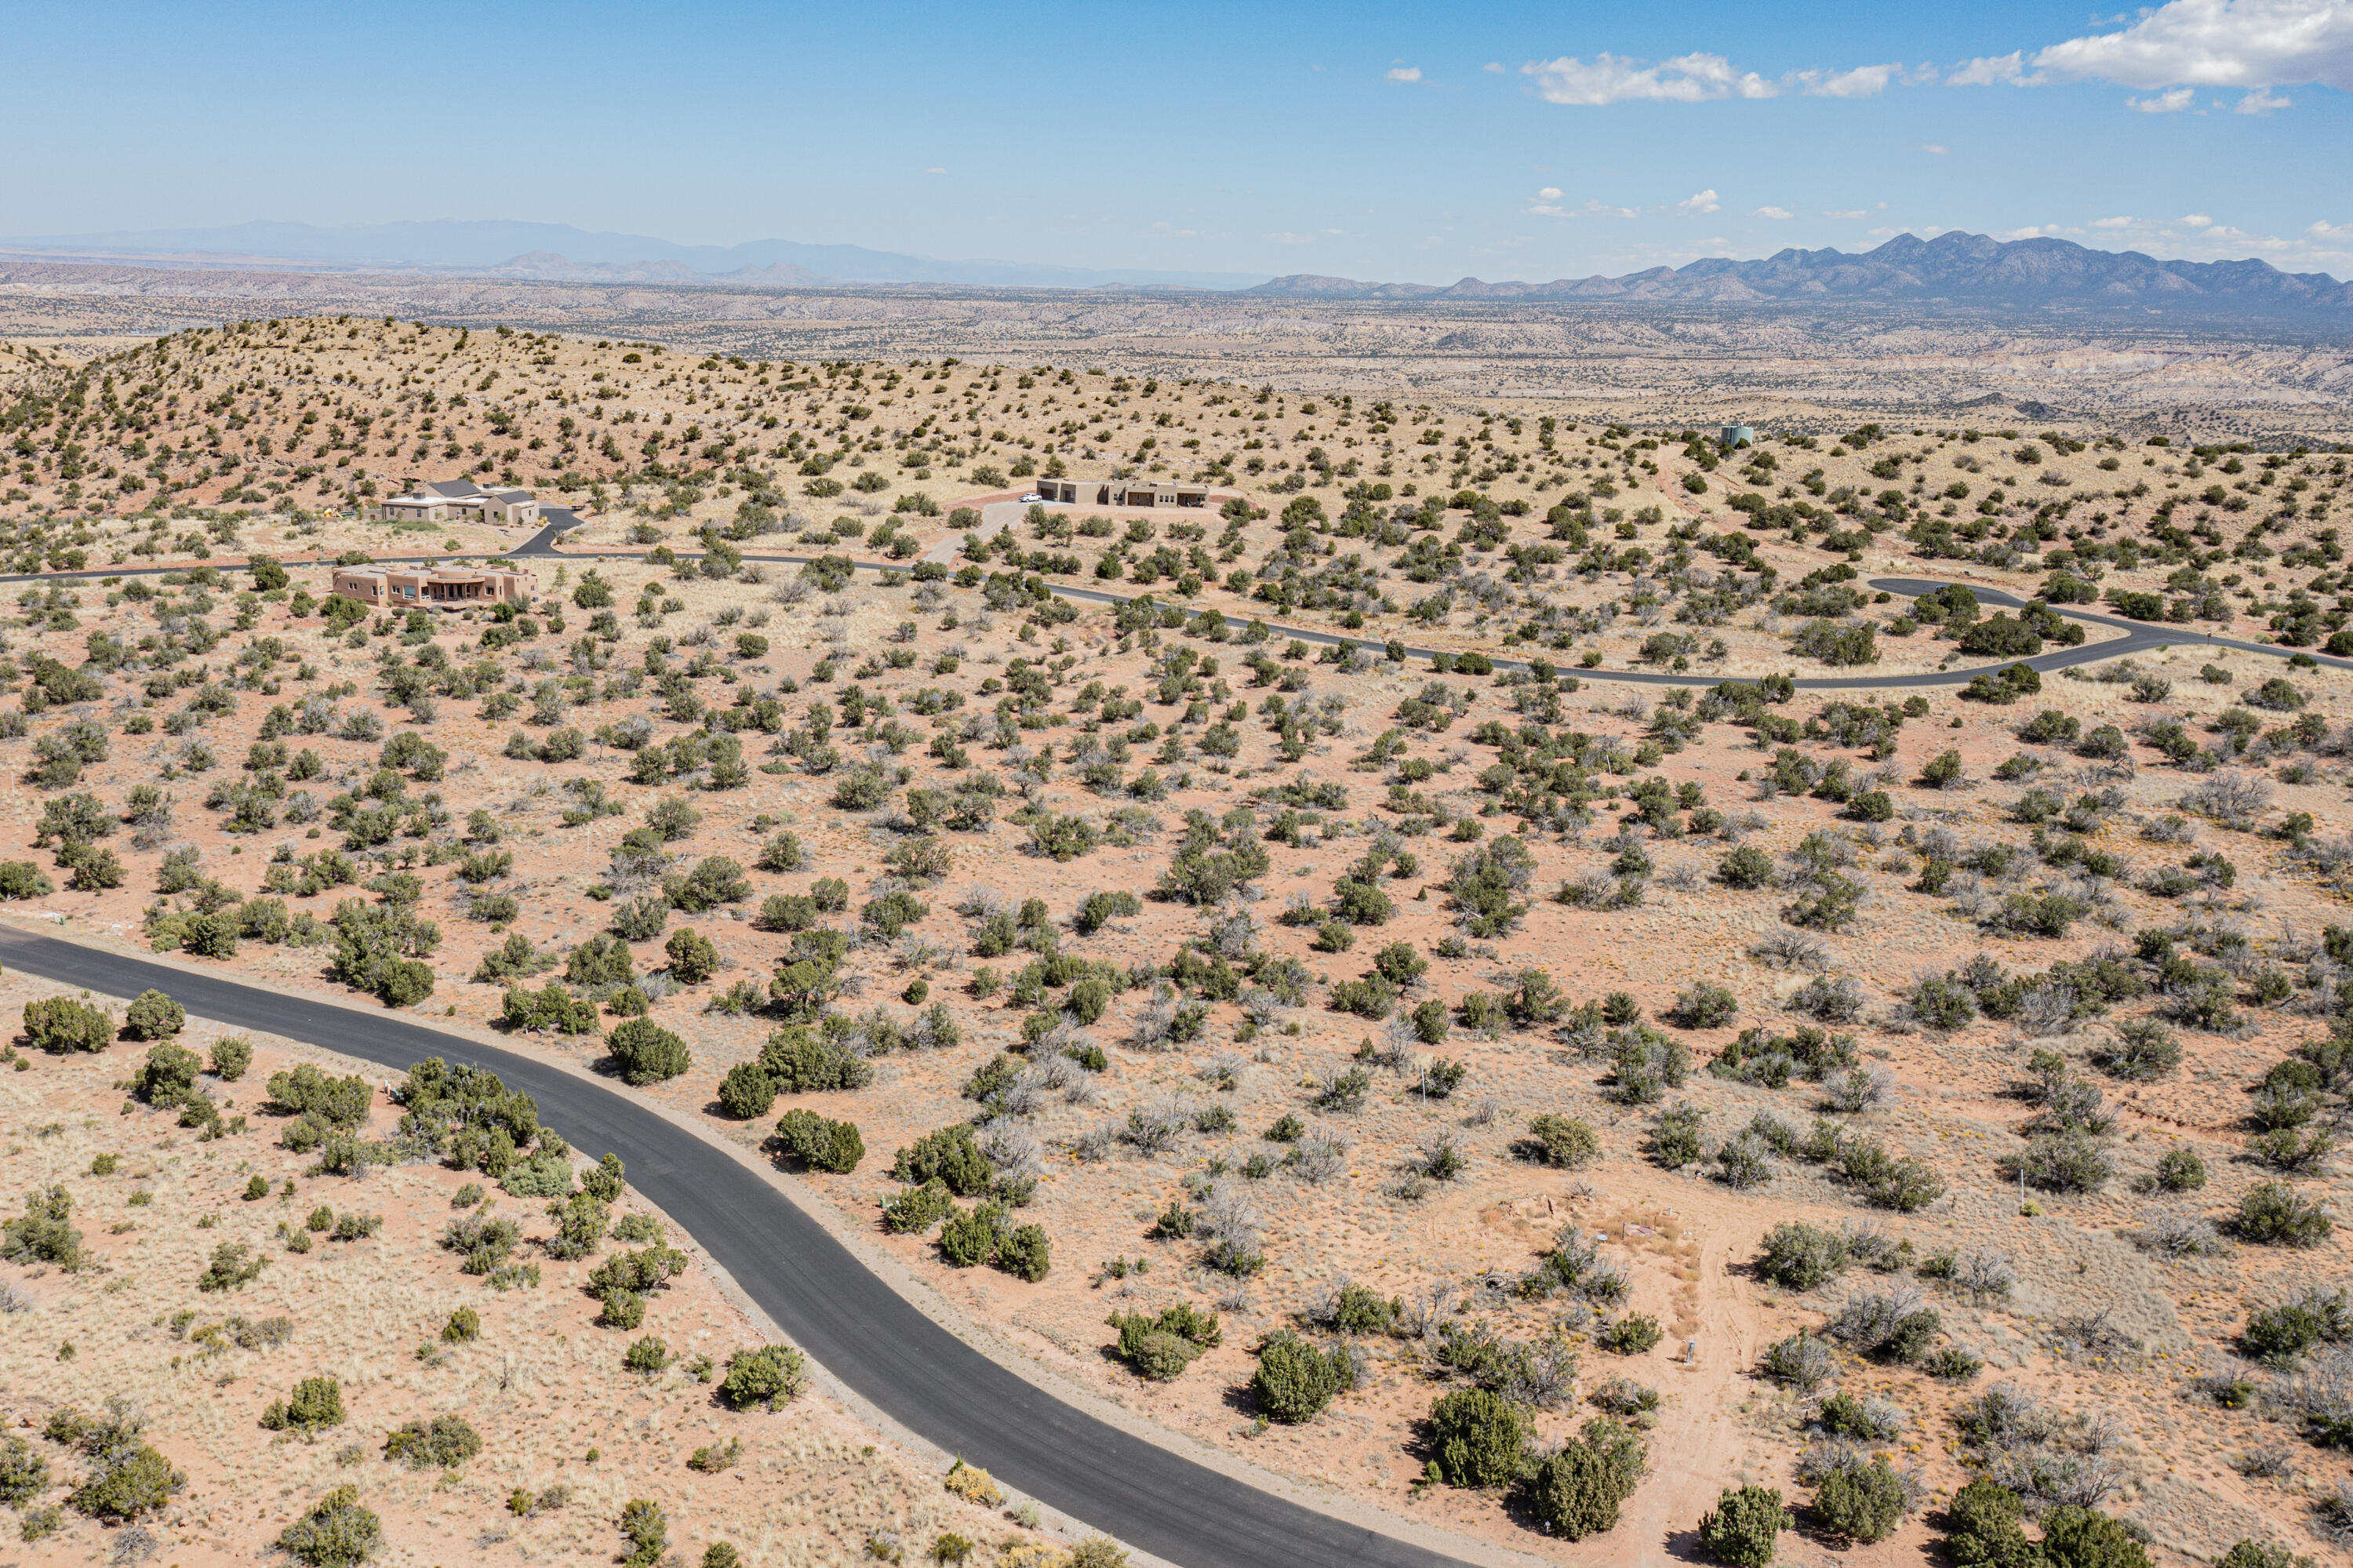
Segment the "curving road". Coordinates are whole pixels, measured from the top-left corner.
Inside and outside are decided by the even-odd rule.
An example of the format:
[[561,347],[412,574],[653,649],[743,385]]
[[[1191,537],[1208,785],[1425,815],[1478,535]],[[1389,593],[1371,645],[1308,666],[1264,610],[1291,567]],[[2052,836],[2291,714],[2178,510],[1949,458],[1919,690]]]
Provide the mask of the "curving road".
[[767,1185],[747,1181],[731,1156],[656,1114],[625,1091],[586,1081],[528,1057],[427,1028],[394,1014],[353,1011],[230,978],[190,971],[0,926],[0,963],[104,994],[127,997],[151,987],[166,991],[192,1012],[227,1024],[307,1041],[399,1071],[429,1055],[485,1067],[536,1099],[542,1117],[586,1155],[611,1150],[626,1161],[629,1181],[683,1226],[805,1351],[897,1422],[1064,1513],[1185,1568],[1449,1568],[1456,1560],[1285,1500],[1147,1442],[1059,1401],[950,1334],[882,1282],[822,1226]]
[[[2062,607],[2052,607],[2062,618],[2126,633],[2121,638],[1981,665],[1902,674],[1800,677],[1793,682],[1798,690],[1872,690],[1964,685],[1976,674],[2021,662],[2042,673],[2173,647],[2204,646],[2284,658],[2310,651],[2232,639]],[[542,508],[546,523],[533,537],[498,557],[592,561],[643,559],[638,551],[560,551],[554,547],[561,535],[586,521],[566,507]],[[1660,686],[1708,687],[1728,678],[1721,674],[1556,667],[1581,680]],[[0,575],[0,584],[157,574],[189,569],[182,567],[119,567],[56,573]],[[1267,621],[1269,632],[1322,646],[1378,647],[1383,640]],[[1866,579],[1870,588],[1915,599],[1949,585],[1939,578],[1883,577]],[[1114,606],[1148,597],[1050,583],[1050,593],[1077,602]],[[2020,609],[2029,602],[2003,589],[1960,582],[1989,608]],[[745,562],[804,567],[818,557],[792,554],[744,554]],[[854,561],[860,572],[906,572],[910,563]],[[374,558],[381,564],[411,564],[447,559],[447,555]],[[2353,671],[2353,661],[2310,653],[2320,664]],[[1527,670],[1527,660],[1493,657],[1497,669]],[[1427,659],[1435,650],[1406,644],[1407,655]],[[954,541],[944,541],[924,557],[932,560]],[[681,552],[680,559],[700,559],[700,552]]]

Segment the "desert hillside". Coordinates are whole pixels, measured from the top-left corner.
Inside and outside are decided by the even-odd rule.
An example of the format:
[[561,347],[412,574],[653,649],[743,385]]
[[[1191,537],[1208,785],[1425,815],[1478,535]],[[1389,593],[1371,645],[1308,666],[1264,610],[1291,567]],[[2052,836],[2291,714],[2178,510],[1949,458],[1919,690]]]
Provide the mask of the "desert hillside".
[[[1892,1566],[1966,1529],[1945,1506],[1982,1476],[2031,1532],[2203,1562],[2266,1537],[2336,1561],[2353,1510],[2341,1436],[2352,1363],[2335,1144],[2353,1031],[2345,669],[2337,454],[2229,442],[2186,450],[2092,428],[1767,427],[1744,447],[1530,401],[1440,404],[1028,366],[758,362],[624,343],[327,316],[189,332],[91,360],[11,350],[9,543],[23,571],[97,571],[18,588],[0,709],[8,911],[106,942],[497,1029],[770,1157],[948,1304],[1056,1376],[1328,1492],[1554,1561],[1661,1560],[1732,1487],[1778,1488],[1810,1544]],[[339,555],[490,559],[517,537],[401,531],[356,514],[406,476],[522,482],[585,512],[525,610],[380,613],[329,592]],[[144,1053],[88,1028],[26,1020],[16,1188],[67,1184]],[[398,1291],[454,1290],[425,1213],[516,1155],[483,1142],[393,1150],[382,1234],[328,1257],[405,1252]],[[124,1280],[124,1327],[180,1309],[164,1271],[69,1276],[52,1259],[9,1354],[54,1353],[55,1306]],[[316,1160],[300,1120],[207,1079],[237,1156],[274,1184]],[[1023,503],[1055,471],[1206,484],[1201,508]],[[541,1245],[508,1308],[586,1345],[596,1302]],[[183,1426],[191,1490],[261,1506]],[[353,1482],[387,1521],[428,1504],[374,1459]],[[1962,577],[2041,603],[2003,610],[1958,587],[1915,599],[1871,578]],[[584,1383],[575,1440],[639,1418]],[[587,1485],[549,1448],[495,1486]],[[424,1296],[370,1331],[410,1355]],[[496,1524],[488,1477],[441,1504]],[[368,1418],[425,1411],[420,1370]],[[717,1420],[671,1372],[678,1430]],[[1873,684],[1944,668],[1984,671],[1968,685]],[[1054,597],[1056,585],[1150,596],[1118,607]],[[734,1538],[748,1562],[795,1562],[799,1546]],[[887,1487],[850,1466],[807,1488]]]

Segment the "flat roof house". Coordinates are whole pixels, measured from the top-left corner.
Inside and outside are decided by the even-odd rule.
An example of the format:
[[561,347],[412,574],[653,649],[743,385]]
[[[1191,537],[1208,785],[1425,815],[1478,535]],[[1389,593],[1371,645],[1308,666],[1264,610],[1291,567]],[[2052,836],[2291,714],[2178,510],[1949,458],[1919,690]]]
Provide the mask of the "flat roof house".
[[523,570],[455,568],[380,569],[338,567],[332,575],[331,593],[375,608],[459,608],[504,602],[528,609],[536,592],[535,575]]
[[540,507],[533,492],[518,489],[490,491],[464,480],[419,483],[413,480],[404,481],[404,493],[384,500],[375,510],[380,520],[437,522],[477,520],[505,525],[513,524],[536,525]]
[[1207,507],[1210,493],[1207,485],[1141,481],[1102,481],[1046,478],[1034,481],[1035,491],[1044,501],[1068,503],[1141,507],[1162,506]]

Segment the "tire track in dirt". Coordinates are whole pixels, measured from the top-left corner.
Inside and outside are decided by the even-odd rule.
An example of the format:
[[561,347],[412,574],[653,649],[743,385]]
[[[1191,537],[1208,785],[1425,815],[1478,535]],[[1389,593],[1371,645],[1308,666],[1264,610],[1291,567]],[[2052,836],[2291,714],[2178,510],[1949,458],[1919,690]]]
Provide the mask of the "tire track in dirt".
[[1755,1236],[1717,1234],[1703,1238],[1698,1266],[1696,1317],[1695,1357],[1675,1366],[1671,1401],[1649,1457],[1647,1483],[1636,1492],[1616,1535],[1638,1564],[1706,1560],[1696,1545],[1695,1524],[1742,1469],[1755,1441],[1741,1423],[1738,1406],[1749,1393],[1746,1372],[1758,1355],[1758,1319],[1751,1281],[1732,1270],[1733,1259],[1754,1250]]

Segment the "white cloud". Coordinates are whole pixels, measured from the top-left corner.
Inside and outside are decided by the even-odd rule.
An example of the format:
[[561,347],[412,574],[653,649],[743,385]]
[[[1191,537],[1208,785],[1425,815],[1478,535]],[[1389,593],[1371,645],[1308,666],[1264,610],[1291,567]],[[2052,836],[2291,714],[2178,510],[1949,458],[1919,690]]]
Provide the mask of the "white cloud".
[[1791,218],[1793,215],[1789,210],[1775,206],[1766,206],[1754,210],[1751,216],[1777,220],[1784,220]]
[[944,167],[934,166],[926,168],[922,171],[925,175],[944,175],[947,172]]
[[1291,245],[1303,245],[1315,243],[1320,237],[1316,235],[1284,232],[1275,232],[1265,237],[1277,244]]
[[2073,38],[2037,50],[2029,61],[2020,54],[1970,61],[1947,79],[1954,85],[2036,85],[2053,80],[2094,79],[2144,90],[2189,85],[2251,90],[2312,83],[2353,90],[2353,5],[2345,0],[2170,0],[2119,31]]
[[1482,67],[1482,71],[1491,74],[1504,74],[1505,68],[1499,62],[1491,61]]
[[1395,82],[1407,83],[1419,82],[1423,75],[1419,67],[1398,67],[1389,69],[1387,73],[1386,79]]
[[1777,79],[1736,69],[1724,55],[1696,52],[1655,63],[1603,52],[1589,63],[1575,56],[1526,63],[1522,73],[1537,78],[1539,93],[1551,102],[1579,106],[1598,106],[1630,101],[1695,102],[1733,98],[1757,100],[1776,98],[1787,90],[1821,97],[1859,98],[1876,96],[1905,75],[1905,68],[1894,63],[1867,65],[1841,71],[1810,69],[1787,72]]
[[1893,64],[1862,66],[1844,72],[1830,73],[1811,69],[1794,72],[1783,79],[1808,95],[1840,98],[1860,98],[1874,96],[1883,91],[1900,68]]
[[1696,193],[1675,205],[1677,210],[1690,214],[1713,213],[1720,209],[1720,199],[1717,192],[1711,188]]
[[2316,220],[2308,227],[2307,233],[2316,238],[2327,238],[2337,236],[2353,236],[2353,223],[2333,226],[2323,220]]
[[1862,220],[1869,216],[1868,209],[1853,209],[1852,210],[1826,210],[1821,216],[1836,219],[1850,220]]
[[1962,86],[2006,84],[2010,85],[2031,85],[2024,70],[2022,52],[2014,51],[2005,56],[1982,58],[1970,60],[1951,73],[1947,79],[1947,85]]
[[2195,214],[2183,217],[2179,221],[2189,227],[2202,228],[2212,224],[2213,220],[2209,215]]
[[1930,143],[1924,144],[1921,150],[1931,154],[1941,155],[1947,155],[1949,150],[1947,146],[1940,144]]
[[1693,102],[1728,98],[1761,99],[1778,96],[1779,88],[1758,74],[1736,72],[1725,56],[1701,53],[1689,54],[1651,65],[1602,52],[1589,64],[1574,56],[1524,65],[1523,74],[1536,77],[1539,93],[1551,103],[1577,106],[1599,106],[1630,101]]
[[2093,220],[2093,227],[2098,228],[2122,228],[2134,226],[2135,221],[2130,216],[2121,216]]
[[1540,189],[1537,194],[1538,199],[1549,202],[1557,200],[1563,193],[1559,187],[1546,186]]
[[2242,115],[2266,115],[2273,111],[2292,106],[2292,101],[2286,98],[2274,95],[2266,88],[2254,88],[2246,92],[2234,107],[2233,112]]
[[2127,107],[2144,113],[2159,114],[2178,112],[2189,108],[2196,95],[2195,88],[2186,86],[2170,90],[2148,98],[2127,98]]

